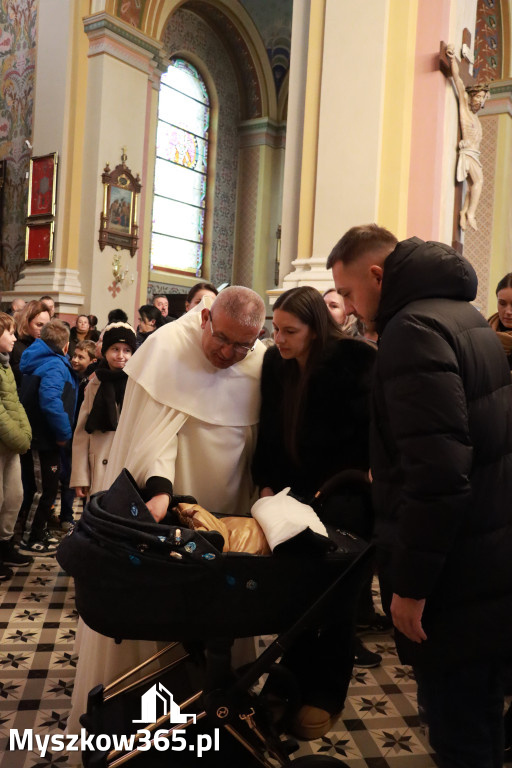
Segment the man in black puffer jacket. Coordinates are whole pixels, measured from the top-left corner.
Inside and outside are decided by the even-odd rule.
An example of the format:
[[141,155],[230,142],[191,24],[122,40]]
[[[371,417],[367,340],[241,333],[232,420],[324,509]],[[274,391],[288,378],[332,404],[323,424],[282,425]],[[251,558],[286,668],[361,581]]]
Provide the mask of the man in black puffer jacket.
[[401,661],[413,665],[418,684],[418,698],[429,724],[430,739],[443,768],[495,768],[502,765],[503,667],[512,654],[512,391],[510,373],[502,347],[485,320],[469,302],[475,298],[478,278],[468,261],[444,244],[412,238],[399,243],[390,232],[374,224],[350,229],[331,252],[327,264],[347,308],[380,333],[374,386],[371,454],[378,554],[385,606],[392,614]]

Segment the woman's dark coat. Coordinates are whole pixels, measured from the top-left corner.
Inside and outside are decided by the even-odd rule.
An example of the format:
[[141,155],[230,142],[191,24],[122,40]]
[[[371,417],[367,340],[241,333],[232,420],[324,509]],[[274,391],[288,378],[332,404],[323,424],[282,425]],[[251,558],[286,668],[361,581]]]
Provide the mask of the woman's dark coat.
[[378,543],[383,580],[392,593],[417,599],[426,598],[423,625],[429,640],[417,645],[398,634],[397,643],[404,663],[449,662],[462,659],[512,655],[512,390],[509,368],[499,340],[480,313],[469,303],[476,295],[477,278],[471,264],[447,246],[414,238],[400,243],[386,260],[377,322],[380,338],[375,378],[371,460]]
[[268,486],[276,492],[290,485],[293,493],[305,499],[311,498],[324,482],[344,469],[353,468],[367,471],[369,466],[369,431],[371,383],[375,352],[374,348],[363,341],[348,337],[329,343],[318,367],[311,377],[298,438],[297,459],[293,460],[286,449],[283,437],[283,393],[284,370],[291,363],[282,359],[277,347],[272,347],[265,353],[261,381],[262,403],[256,452],[253,463],[253,476],[256,484],[261,488]]

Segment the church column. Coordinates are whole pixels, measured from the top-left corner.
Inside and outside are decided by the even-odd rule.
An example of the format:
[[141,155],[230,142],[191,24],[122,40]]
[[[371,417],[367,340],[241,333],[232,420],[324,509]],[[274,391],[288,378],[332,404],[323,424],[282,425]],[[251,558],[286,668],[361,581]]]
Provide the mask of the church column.
[[[85,111],[84,168],[82,183],[79,267],[84,293],[91,297],[90,308],[99,318],[100,326],[105,323],[108,311],[115,307],[125,308],[131,322],[136,322],[136,309],[146,291],[149,256],[157,110],[161,45],[131,26],[102,12],[84,19],[84,28],[88,38],[88,81]],[[123,146],[127,156],[126,164],[134,175],[140,174],[142,188],[138,202],[139,247],[134,257],[125,249],[117,251],[109,244],[101,251],[98,241],[100,213],[103,209],[103,187],[101,176],[108,161],[111,171],[120,163]],[[116,283],[113,274],[113,257],[120,256],[122,270],[127,272],[124,282]]]
[[286,149],[284,164],[283,195],[281,220],[282,228],[279,285],[291,269],[292,262],[297,258],[298,242],[298,227],[300,204],[301,173],[305,107],[305,94],[309,53],[308,49],[309,27],[309,20],[311,9],[311,0],[294,0],[293,5],[288,100],[287,108]]
[[233,273],[233,283],[250,286],[264,297],[267,285],[273,284],[276,267],[276,231],[279,224],[279,213],[281,206],[282,175],[283,171],[285,126],[277,124],[265,117],[246,121],[240,126],[240,148],[239,159],[237,224],[235,236],[235,255]]
[[[307,56],[308,79],[306,84],[300,203],[298,218],[298,258],[291,263],[296,269],[284,277],[284,289],[309,283],[322,290],[332,284],[331,276],[325,269],[325,260],[333,245],[344,231],[353,224],[376,220],[378,199],[378,170],[380,158],[384,78],[375,75],[384,71],[389,0],[368,0],[355,14],[351,0],[324,0],[311,4]],[[290,191],[285,184],[283,206]],[[292,130],[288,118],[288,130]],[[290,77],[290,91],[293,84]]]

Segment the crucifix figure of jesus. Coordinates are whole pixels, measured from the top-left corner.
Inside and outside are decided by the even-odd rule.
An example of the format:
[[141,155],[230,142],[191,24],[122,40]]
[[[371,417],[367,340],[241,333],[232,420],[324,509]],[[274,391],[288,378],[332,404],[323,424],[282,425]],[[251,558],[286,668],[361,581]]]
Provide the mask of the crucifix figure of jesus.
[[475,216],[483,185],[483,172],[480,157],[480,146],[482,138],[482,127],[477,114],[489,96],[489,86],[480,82],[466,87],[459,73],[459,65],[455,55],[454,45],[447,45],[446,50],[446,55],[450,61],[451,73],[457,91],[459,104],[459,117],[462,138],[459,143],[459,155],[457,169],[457,181],[461,182],[467,179],[468,184],[465,199],[459,217],[460,229],[465,230],[468,225],[477,231],[477,225]]

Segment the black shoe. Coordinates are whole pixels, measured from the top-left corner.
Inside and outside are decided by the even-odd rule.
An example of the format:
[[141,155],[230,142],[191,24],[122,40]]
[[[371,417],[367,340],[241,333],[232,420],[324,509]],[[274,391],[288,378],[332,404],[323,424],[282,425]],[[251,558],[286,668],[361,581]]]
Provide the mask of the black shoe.
[[15,548],[12,539],[11,540],[0,542],[0,559],[3,561],[4,565],[20,567],[32,564],[33,560],[30,556],[20,554]]
[[380,654],[372,652],[367,648],[364,645],[357,637],[356,641],[354,657],[354,667],[363,668],[374,668],[379,666],[382,661],[382,657]]
[[0,563],[0,582],[5,581],[13,577],[13,572],[11,568],[10,568],[6,565],[2,563]]
[[393,627],[392,621],[388,616],[376,613],[374,616],[368,623],[358,622],[356,628],[358,635],[371,634],[378,634],[392,631]]
[[33,557],[48,556],[54,556],[57,550],[57,547],[44,541],[34,541],[26,544],[22,542],[19,549],[20,554],[25,554]]
[[60,542],[60,537],[55,536],[50,533],[48,529],[44,529],[42,536],[42,541],[46,544],[55,548]]

